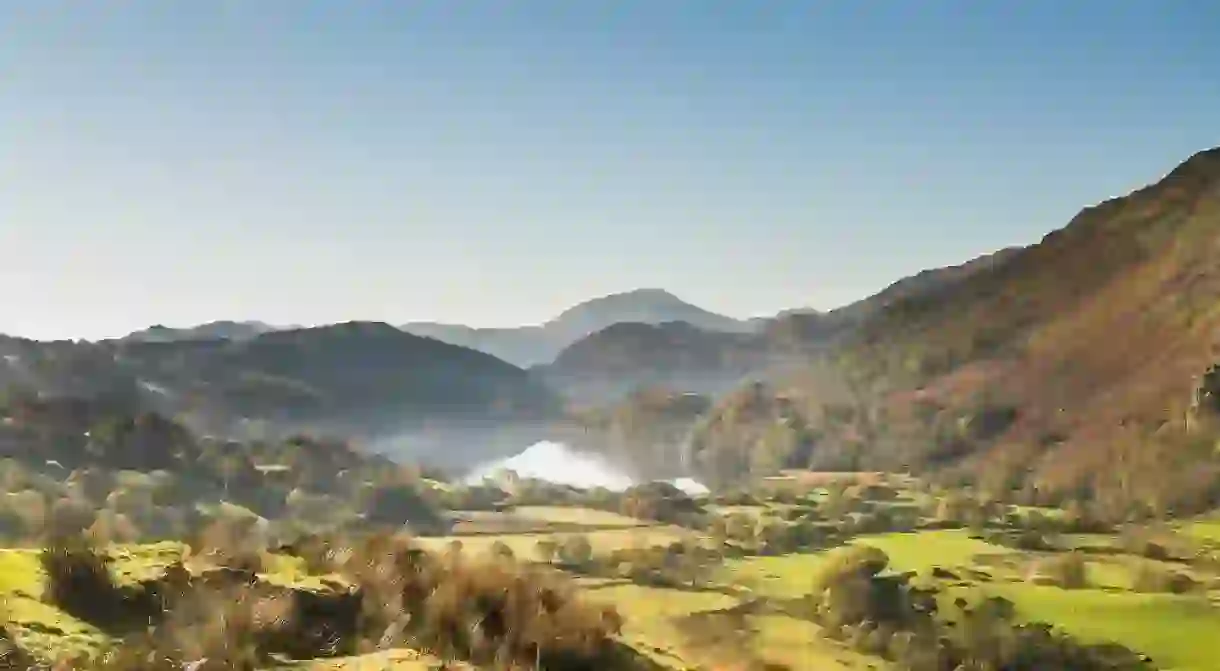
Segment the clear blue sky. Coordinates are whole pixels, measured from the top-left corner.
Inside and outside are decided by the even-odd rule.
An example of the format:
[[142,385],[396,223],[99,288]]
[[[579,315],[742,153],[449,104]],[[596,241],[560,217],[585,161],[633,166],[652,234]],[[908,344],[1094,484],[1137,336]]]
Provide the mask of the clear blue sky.
[[1156,179],[1194,152],[1220,143],[1220,3],[1162,0],[885,1],[543,0],[84,2],[0,2],[0,331],[36,337],[103,337],[155,323],[182,325],[224,318],[307,324],[354,319],[451,321],[485,326],[537,322],[589,297],[645,286],[665,288],[706,308],[744,317],[804,305],[826,308],[849,302],[921,268],[955,263],[1002,246],[1035,241],[1085,206]]

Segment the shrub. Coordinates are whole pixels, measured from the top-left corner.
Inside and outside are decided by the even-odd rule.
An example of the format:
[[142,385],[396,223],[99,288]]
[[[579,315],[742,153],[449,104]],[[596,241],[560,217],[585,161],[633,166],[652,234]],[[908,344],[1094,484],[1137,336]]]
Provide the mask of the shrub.
[[261,542],[253,532],[254,521],[241,519],[220,519],[207,524],[189,544],[193,555],[205,557],[216,566],[255,573],[262,572],[264,568],[263,553],[264,548]]
[[1046,559],[1038,565],[1038,572],[1056,585],[1065,589],[1079,589],[1087,587],[1087,565],[1084,555],[1078,552],[1071,552]]
[[515,554],[511,547],[506,543],[500,540],[495,540],[489,548],[489,554],[493,557],[501,559],[511,560],[515,560]]
[[30,655],[17,645],[6,626],[0,626],[0,669],[7,671],[24,671],[37,668],[35,661]]
[[585,535],[576,534],[566,538],[559,550],[559,556],[561,561],[566,564],[574,566],[582,566],[586,565],[591,561],[593,553],[592,546]]
[[303,560],[307,572],[313,575],[322,575],[339,572],[342,568],[350,552],[346,546],[337,536],[321,534],[307,534],[300,537],[287,548],[289,553]]
[[129,543],[136,542],[141,536],[141,532],[125,515],[107,510],[103,510],[98,512],[95,520],[86,532],[92,543],[99,546],[111,543]]
[[1152,593],[1169,593],[1180,594],[1190,592],[1195,586],[1195,581],[1189,576],[1184,573],[1171,570],[1151,560],[1143,560],[1138,562],[1133,572],[1132,581],[1132,589],[1137,592]]
[[536,561],[549,564],[553,562],[557,553],[559,546],[557,542],[551,539],[541,539],[535,543],[534,552]]
[[151,603],[140,599],[140,594],[123,590],[115,581],[111,572],[109,558],[95,550],[83,538],[55,539],[41,553],[40,562],[46,575],[43,600],[65,612],[87,622],[109,629],[135,618],[151,616]]
[[51,507],[47,522],[47,533],[53,537],[80,535],[93,524],[95,517],[95,508],[86,501],[70,498],[57,499]]

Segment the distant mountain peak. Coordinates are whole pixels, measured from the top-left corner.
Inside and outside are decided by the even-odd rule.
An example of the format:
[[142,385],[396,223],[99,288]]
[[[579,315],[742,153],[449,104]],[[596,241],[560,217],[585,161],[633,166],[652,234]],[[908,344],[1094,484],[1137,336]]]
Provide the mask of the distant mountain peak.
[[253,338],[265,333],[277,330],[279,328],[260,321],[217,320],[193,326],[179,328],[156,324],[145,329],[133,332],[121,339],[127,341],[154,341],[163,342],[183,340],[243,340]]
[[401,326],[408,332],[487,352],[521,366],[528,366],[550,362],[565,348],[579,340],[616,324],[625,323],[658,325],[673,322],[685,322],[698,329],[716,332],[750,332],[756,324],[711,312],[683,300],[667,290],[654,287],[644,287],[593,298],[568,308],[552,319],[540,325],[514,328],[487,328],[479,329],[456,325],[417,322]]

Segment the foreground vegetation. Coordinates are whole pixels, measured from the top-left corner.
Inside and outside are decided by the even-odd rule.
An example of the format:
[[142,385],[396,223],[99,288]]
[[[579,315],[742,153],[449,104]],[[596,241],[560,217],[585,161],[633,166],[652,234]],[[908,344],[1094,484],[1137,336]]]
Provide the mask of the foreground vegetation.
[[974,489],[879,472],[790,472],[695,497],[660,481],[618,492],[567,488],[503,473],[477,486],[361,452],[341,442],[304,437],[242,443],[197,437],[176,423],[152,414],[123,419],[28,403],[8,421],[0,517],[6,548],[0,551],[0,668],[115,669],[262,669],[328,665],[344,668],[427,668],[431,665],[510,669],[996,669],[1218,669],[1211,645],[1220,629],[1220,549],[1213,517],[1158,523],[1147,517],[1115,521],[1096,506],[1072,500],[1057,508],[1005,503]]
[[[183,520],[182,536],[159,541],[136,530],[106,537],[116,511],[103,506],[89,515],[58,500],[49,503],[38,534],[27,519],[0,554],[0,591],[4,596],[4,668],[169,669],[203,659],[197,669],[330,668],[450,668],[643,669],[1217,669],[1210,643],[1220,631],[1220,558],[1206,518],[1173,526],[1104,524],[1081,511],[1017,507],[982,500],[967,490],[939,490],[907,477],[847,473],[819,479],[772,480],[755,488],[694,499],[660,482],[622,492],[580,491],[511,477],[474,488],[417,475],[396,481],[391,511],[410,511],[410,520],[364,514],[326,524],[288,512],[274,520],[220,498]],[[79,477],[54,478],[12,461],[8,477],[71,497]],[[34,499],[33,488],[8,496],[15,517]],[[333,497],[355,507],[362,499]]]

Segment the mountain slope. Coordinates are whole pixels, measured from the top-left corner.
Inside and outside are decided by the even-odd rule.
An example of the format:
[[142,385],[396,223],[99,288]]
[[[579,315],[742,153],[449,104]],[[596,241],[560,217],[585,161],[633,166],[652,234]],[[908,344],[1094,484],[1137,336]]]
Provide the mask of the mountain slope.
[[732,388],[744,378],[765,368],[770,354],[766,341],[756,334],[707,331],[685,322],[670,322],[659,324],[624,322],[607,327],[576,342],[562,350],[552,364],[531,369],[553,387],[561,390],[570,398],[580,401],[603,401],[621,397],[640,387],[660,385],[683,391],[714,393]]
[[93,343],[42,343],[8,338],[0,344],[5,363],[0,368],[0,382],[44,394],[123,397],[134,407],[184,415],[209,430],[226,431],[248,420],[262,420],[275,426],[332,428],[363,435],[391,432],[426,421],[507,421],[540,419],[559,409],[557,399],[521,369],[484,353],[401,332],[388,324],[354,322],[323,327],[276,331],[241,340],[214,339],[149,342],[122,340]]
[[1199,387],[1220,354],[1220,148],[1196,154],[1153,185],[1086,209],[1040,242],[899,282],[876,296],[839,311],[773,322],[798,340],[811,332],[823,342],[815,365],[768,388],[754,385],[717,401],[694,441],[705,477],[729,480],[789,465],[840,470],[913,468],[975,485],[985,494],[1024,503],[1053,504],[1078,497],[1113,518],[1220,506],[1220,404]]
[[998,479],[1030,471],[1045,488],[1071,488],[1082,483],[1151,505],[1166,505],[1170,481],[1180,485],[1172,496],[1190,495],[1179,468],[1209,474],[1206,452],[1181,461],[1163,452],[1189,401],[1197,377],[1214,361],[1220,311],[1220,148],[1194,155],[1155,184],[1083,210],[1065,228],[932,296],[902,297],[864,321],[847,356],[863,375],[886,381],[892,388],[923,388],[917,396],[894,395],[891,399],[944,407],[1002,403],[1018,411],[1016,420],[993,440],[974,447],[985,454],[967,458],[977,471]]
[[217,339],[240,340],[249,339],[265,333],[277,330],[277,327],[258,321],[248,321],[240,322],[223,320],[198,325],[193,327],[175,328],[157,325],[127,335],[122,340],[145,342],[166,342],[182,340],[196,340]]
[[1006,249],[959,265],[928,270],[896,282],[875,295],[826,313],[807,309],[788,310],[770,318],[754,318],[737,329],[710,329],[681,321],[661,323],[620,322],[577,340],[562,350],[551,364],[533,368],[552,386],[580,402],[617,402],[635,388],[660,385],[688,392],[716,395],[728,391],[746,379],[784,379],[794,369],[806,369],[812,361],[852,336],[864,321],[898,300],[929,299],[981,271],[998,266],[1014,255],[1017,249]]
[[641,289],[592,299],[568,309],[542,325],[511,328],[472,328],[467,326],[420,322],[405,324],[401,328],[408,332],[483,351],[521,366],[549,363],[564,348],[580,339],[618,323],[626,322],[652,324],[681,321],[709,331],[748,332],[752,327],[748,323],[704,310],[660,289]]

